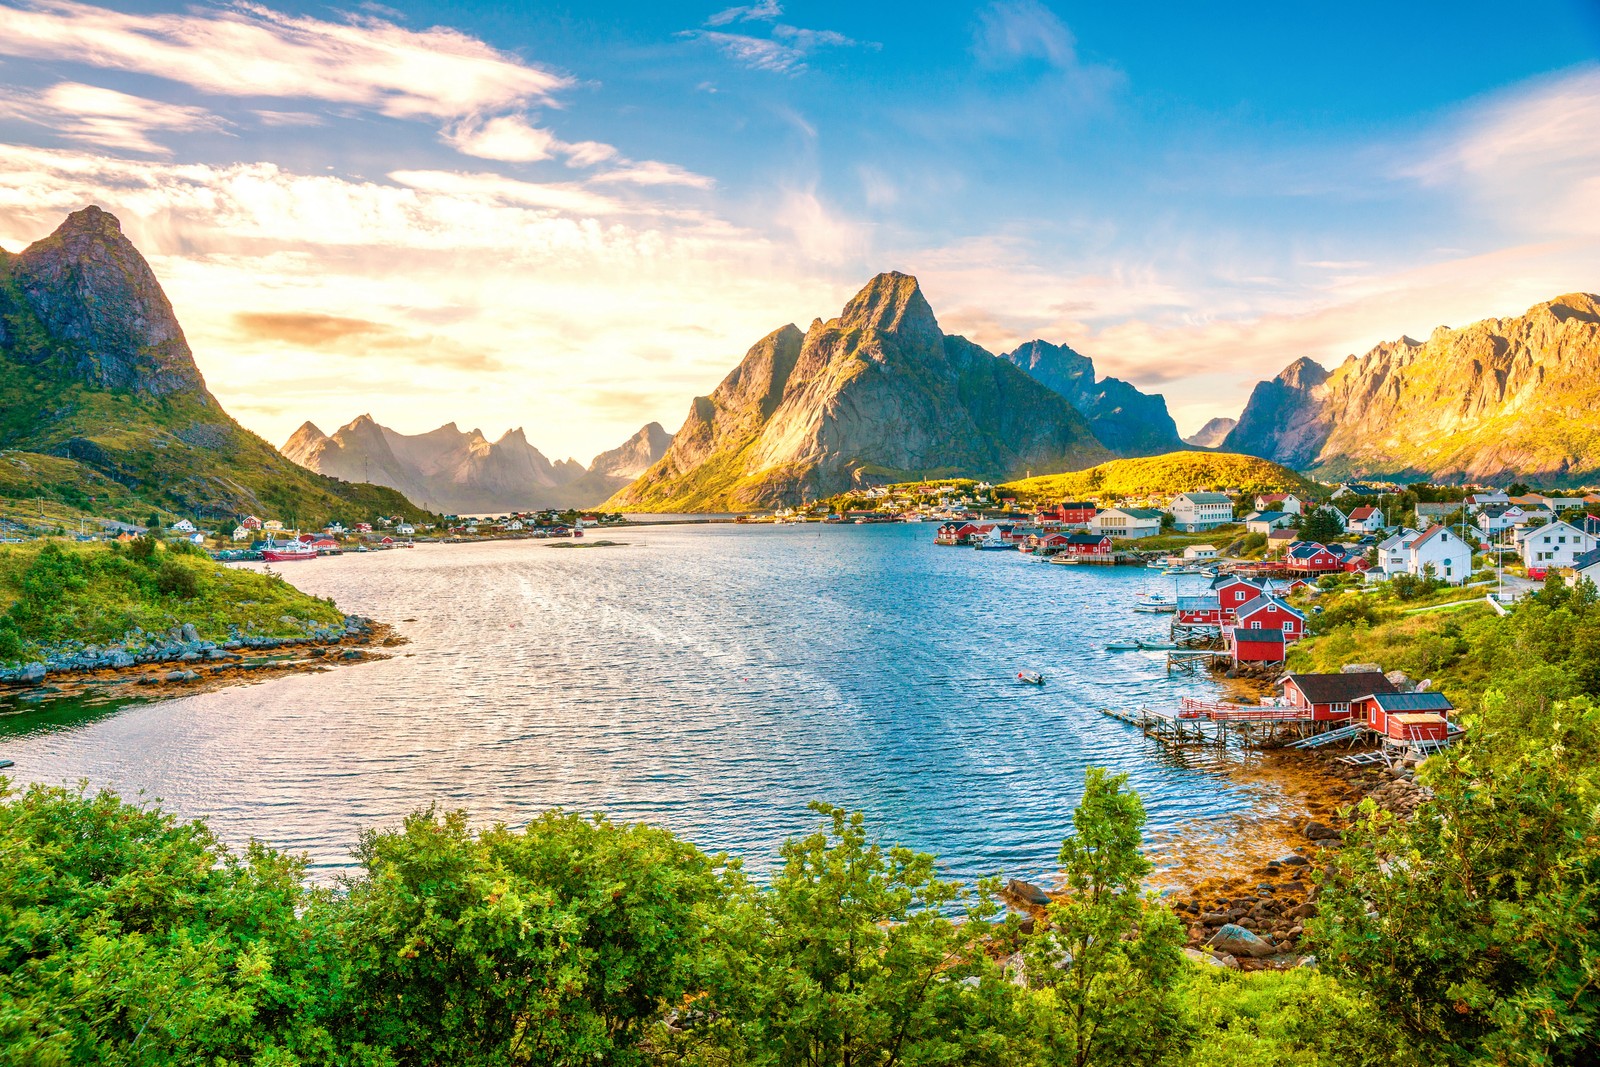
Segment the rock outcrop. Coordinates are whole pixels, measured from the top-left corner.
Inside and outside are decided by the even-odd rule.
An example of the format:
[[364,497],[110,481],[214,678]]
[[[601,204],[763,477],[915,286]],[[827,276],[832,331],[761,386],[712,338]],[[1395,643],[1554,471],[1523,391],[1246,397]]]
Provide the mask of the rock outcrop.
[[1519,317],[1485,320],[1457,330],[1440,327],[1424,342],[1406,338],[1380,344],[1359,358],[1352,355],[1330,373],[1308,359],[1297,360],[1273,381],[1259,383],[1224,446],[1328,477],[1379,475],[1487,482],[1528,479],[1552,486],[1591,483],[1600,473],[1600,434],[1593,415],[1600,403],[1600,297],[1575,292],[1535,306]]
[[1183,439],[1186,443],[1199,448],[1218,448],[1237,424],[1235,419],[1218,417],[1210,420],[1197,432]]
[[788,324],[759,341],[711,395],[695,398],[685,423],[660,461],[604,506],[610,510],[719,511],[801,503],[860,486],[927,476],[964,475],[995,480],[1034,471],[1077,469],[1110,458],[1083,417],[1064,397],[962,337],[943,334],[914,277],[894,272],[877,275],[832,321],[815,320],[805,332]]
[[1069,347],[1035,339],[1001,356],[1068,400],[1086,418],[1097,439],[1119,457],[1155,455],[1181,450],[1185,447],[1162,396],[1145,394],[1124,380],[1108,377],[1096,380],[1093,361]]
[[444,513],[479,514],[595,505],[634,479],[663,454],[671,437],[655,422],[641,429],[623,445],[597,456],[588,469],[572,459],[553,462],[529,442],[522,428],[511,430],[491,443],[480,430],[461,431],[454,422],[423,434],[406,435],[378,423],[364,414],[329,436],[307,421],[281,448],[285,456],[309,470],[349,481],[362,481],[390,487],[432,509]]

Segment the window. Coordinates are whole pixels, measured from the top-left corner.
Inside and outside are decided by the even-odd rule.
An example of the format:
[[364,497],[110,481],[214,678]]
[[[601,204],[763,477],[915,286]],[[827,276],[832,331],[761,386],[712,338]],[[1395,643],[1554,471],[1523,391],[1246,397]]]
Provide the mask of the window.
[[1351,710],[1349,702],[1344,702],[1340,703],[1332,703],[1330,706],[1330,711],[1335,714],[1348,714]]
[[1260,620],[1255,620],[1251,622],[1250,627],[1253,630],[1257,630],[1262,628]]

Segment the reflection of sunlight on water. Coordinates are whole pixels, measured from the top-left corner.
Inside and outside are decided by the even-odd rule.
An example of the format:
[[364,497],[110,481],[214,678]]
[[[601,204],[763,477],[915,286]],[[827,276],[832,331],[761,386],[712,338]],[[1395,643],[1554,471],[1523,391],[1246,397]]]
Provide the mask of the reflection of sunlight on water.
[[[933,547],[931,526],[630,529],[625,547],[558,553],[537,542],[422,547],[411,552],[323,559],[286,573],[299,586],[396,625],[413,642],[393,659],[129,708],[34,712],[0,720],[0,749],[24,779],[77,779],[147,790],[183,815],[206,815],[229,841],[259,838],[309,854],[320,869],[343,867],[358,831],[432,802],[515,823],[553,805],[664,824],[709,849],[741,852],[757,872],[768,869],[783,837],[813,829],[813,798],[863,808],[882,836],[938,854],[948,874],[1049,877],[1089,764],[1127,773],[1145,800],[1158,859],[1169,842],[1188,856],[1240,835],[1235,822],[1253,811],[1294,810],[1295,796],[1253,760],[1203,750],[1170,753],[1128,726],[1097,714],[1100,707],[1170,706],[1182,695],[1219,692],[1209,679],[1167,676],[1162,655],[1105,653],[1107,640],[1164,637],[1168,619],[1129,611],[1138,591],[1175,589],[1173,580],[1130,569],[1048,567],[1022,556]],[[1024,667],[1048,676],[1043,690],[1014,683]]]

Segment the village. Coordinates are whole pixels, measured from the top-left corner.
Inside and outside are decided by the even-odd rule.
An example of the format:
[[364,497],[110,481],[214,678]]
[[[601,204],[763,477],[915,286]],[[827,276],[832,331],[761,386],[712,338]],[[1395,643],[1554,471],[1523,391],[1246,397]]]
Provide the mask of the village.
[[1415,602],[1414,611],[1437,611],[1486,604],[1500,615],[1539,581],[1600,582],[1600,495],[1558,496],[1481,489],[1445,502],[1403,501],[1400,486],[1340,486],[1321,502],[1291,493],[1183,492],[1153,506],[1101,506],[1090,500],[1033,503],[1024,511],[1014,499],[999,499],[1000,514],[950,509],[943,515],[933,543],[982,551],[1012,551],[1065,567],[1134,565],[1201,585],[1175,595],[1143,593],[1131,610],[1171,615],[1167,641],[1112,640],[1106,652],[1165,652],[1168,671],[1193,673],[1202,669],[1271,687],[1256,703],[1182,699],[1174,709],[1101,709],[1167,746],[1231,744],[1331,751],[1377,746],[1335,757],[1348,765],[1413,765],[1463,733],[1450,700],[1429,685],[1373,663],[1344,664],[1336,674],[1289,670],[1292,646],[1316,631],[1325,594],[1351,592]]

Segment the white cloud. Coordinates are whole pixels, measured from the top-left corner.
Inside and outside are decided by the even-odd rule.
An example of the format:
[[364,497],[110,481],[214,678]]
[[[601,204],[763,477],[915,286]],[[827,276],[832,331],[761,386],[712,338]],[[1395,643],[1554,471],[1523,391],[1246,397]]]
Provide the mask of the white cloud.
[[[772,22],[766,36],[712,29],[689,30],[678,33],[679,38],[707,42],[737,63],[751,69],[787,74],[798,74],[806,70],[806,59],[821,47],[853,47],[863,44],[840,32],[804,28],[774,21],[783,14],[781,6],[772,0],[763,0],[755,5],[727,8],[706,21],[706,27],[722,27],[745,22]],[[877,48],[877,44],[865,44],[869,48]]]
[[722,26],[738,21],[772,21],[782,15],[782,6],[775,0],[761,0],[757,4],[746,6],[736,6],[725,9],[711,16],[707,21],[707,26]]
[[645,186],[678,185],[710,190],[715,184],[712,178],[686,170],[678,165],[651,161],[628,165],[596,175],[591,181],[607,183],[625,183]]
[[551,131],[532,127],[522,116],[499,116],[482,122],[471,120],[462,122],[444,132],[443,140],[464,154],[480,158],[516,162],[533,162],[553,158],[560,143]]
[[991,65],[1003,65],[1026,59],[1040,59],[1057,68],[1066,69],[1077,65],[1075,38],[1066,25],[1051,11],[1037,0],[1003,0],[989,5],[980,12],[975,48],[980,59]]
[[151,138],[152,133],[212,131],[223,129],[222,121],[202,108],[164,103],[79,83],[61,82],[39,93],[8,86],[0,98],[0,118],[11,118],[48,128],[64,138],[84,143],[157,155],[169,155],[171,150]]
[[556,93],[571,86],[572,79],[535,66],[447,27],[413,31],[379,17],[359,16],[340,23],[282,14],[252,3],[173,14],[131,14],[64,0],[22,0],[6,9],[4,33],[0,33],[0,54],[46,60],[72,62],[163,78],[223,96],[311,99],[369,107],[396,118],[453,118],[553,102]]

